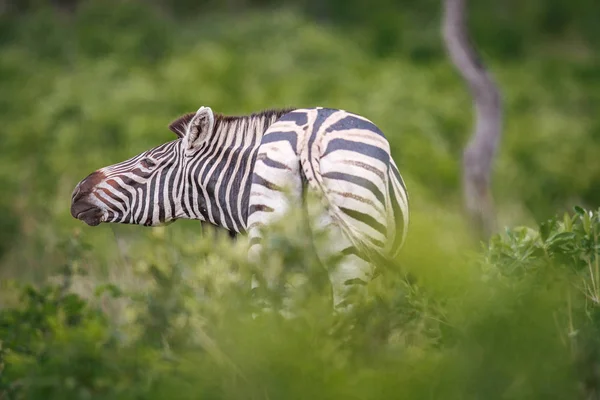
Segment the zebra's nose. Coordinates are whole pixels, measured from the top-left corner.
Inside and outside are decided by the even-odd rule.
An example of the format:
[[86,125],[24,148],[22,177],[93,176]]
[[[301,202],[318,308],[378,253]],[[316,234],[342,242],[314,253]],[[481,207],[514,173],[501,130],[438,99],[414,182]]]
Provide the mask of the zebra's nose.
[[96,171],[77,184],[72,193],[71,206],[71,214],[74,218],[81,219],[89,225],[93,226],[99,224],[102,211],[94,203],[93,201],[89,196],[92,192],[95,186],[102,181],[105,175],[97,171]]
[[89,175],[77,184],[73,191],[72,196],[72,200],[75,201],[87,194],[91,192],[96,185],[101,182],[105,175],[97,170]]
[[91,193],[96,185],[101,182],[105,175],[98,171],[96,171],[89,175],[76,185],[72,193],[71,204],[74,205],[87,195]]

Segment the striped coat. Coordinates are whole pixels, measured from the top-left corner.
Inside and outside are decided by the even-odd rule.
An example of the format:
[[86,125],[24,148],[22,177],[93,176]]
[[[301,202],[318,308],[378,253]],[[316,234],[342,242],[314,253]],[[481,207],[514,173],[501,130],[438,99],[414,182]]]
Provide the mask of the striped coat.
[[254,258],[261,253],[263,227],[282,217],[291,208],[302,207],[302,200],[307,191],[318,194],[324,206],[315,229],[327,229],[333,242],[322,252],[344,255],[338,268],[330,273],[336,304],[342,304],[347,281],[367,281],[373,276],[373,257],[395,257],[402,245],[408,228],[408,197],[406,188],[390,152],[389,143],[379,128],[366,118],[346,111],[324,108],[270,110],[245,116],[225,116],[216,114],[208,107],[201,107],[197,112],[184,115],[171,123],[169,127],[178,138],[125,161],[99,169],[80,182],[73,191],[71,209],[73,216],[93,226],[102,222],[129,223],[152,226],[184,218],[200,220],[236,233],[247,233],[250,241],[250,257]]

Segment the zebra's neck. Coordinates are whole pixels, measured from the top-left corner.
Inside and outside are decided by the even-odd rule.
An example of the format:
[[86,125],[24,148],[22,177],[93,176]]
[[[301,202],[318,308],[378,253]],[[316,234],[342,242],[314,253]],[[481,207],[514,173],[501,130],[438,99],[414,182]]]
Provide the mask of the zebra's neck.
[[215,115],[215,124],[212,136],[204,151],[197,156],[198,168],[196,178],[200,188],[199,198],[203,203],[200,208],[202,212],[202,219],[235,232],[244,232],[246,228],[251,180],[256,157],[256,151],[260,144],[263,135],[270,125],[292,109],[271,110],[245,116],[231,116]]

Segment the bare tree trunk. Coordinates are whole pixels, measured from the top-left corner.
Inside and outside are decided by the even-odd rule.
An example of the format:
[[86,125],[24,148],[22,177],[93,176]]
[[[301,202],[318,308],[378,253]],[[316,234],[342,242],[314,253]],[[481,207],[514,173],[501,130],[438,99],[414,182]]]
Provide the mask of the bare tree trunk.
[[466,0],[444,0],[443,31],[443,36],[447,51],[453,63],[469,87],[473,99],[475,110],[475,127],[474,132],[464,151],[463,158],[463,187],[466,210],[479,233],[487,239],[495,228],[495,216],[492,196],[490,186],[490,178],[492,165],[502,128],[502,119],[501,100],[499,91],[470,42],[467,30],[466,11]]

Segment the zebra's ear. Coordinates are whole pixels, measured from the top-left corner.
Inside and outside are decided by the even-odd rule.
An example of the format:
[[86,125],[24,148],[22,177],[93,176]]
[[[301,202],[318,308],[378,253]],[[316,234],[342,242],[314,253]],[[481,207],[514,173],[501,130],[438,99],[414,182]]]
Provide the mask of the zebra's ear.
[[214,115],[211,107],[199,107],[199,109],[193,117],[189,125],[187,140],[187,147],[189,151],[197,147],[206,137],[212,133],[214,125]]
[[169,129],[177,135],[181,139],[186,136],[186,132],[190,122],[195,115],[194,113],[189,113],[180,117],[175,120],[169,125]]

